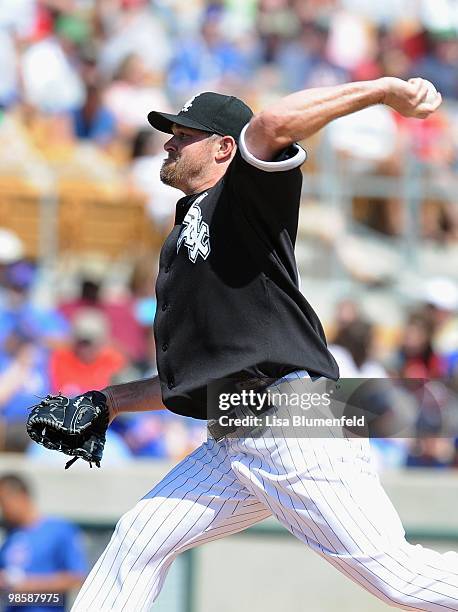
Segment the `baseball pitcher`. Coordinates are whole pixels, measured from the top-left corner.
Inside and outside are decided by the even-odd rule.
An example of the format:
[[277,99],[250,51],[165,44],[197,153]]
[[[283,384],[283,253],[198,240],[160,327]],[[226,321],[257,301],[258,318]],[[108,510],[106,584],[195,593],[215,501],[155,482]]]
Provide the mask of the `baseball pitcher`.
[[[99,465],[107,425],[122,412],[167,409],[185,417],[207,419],[209,383],[233,377],[241,381],[270,380],[270,389],[318,378],[339,379],[338,367],[328,350],[321,323],[298,287],[298,275],[294,255],[301,191],[301,168],[307,154],[299,144],[335,119],[375,104],[385,104],[405,116],[425,119],[441,105],[440,93],[431,97],[429,83],[417,77],[408,81],[387,77],[375,80],[295,92],[255,115],[240,99],[207,91],[191,98],[176,115],[153,111],[147,116],[152,127],[170,135],[160,179],[185,193],[177,203],[174,227],[162,248],[157,286],[157,313],[154,324],[157,353],[158,377],[87,392],[77,398],[49,397],[31,411],[28,432],[39,443]],[[174,559],[185,550],[237,532],[271,516],[350,579],[392,607],[435,612],[458,609],[458,555],[453,552],[442,554],[407,543],[401,522],[372,468],[368,439],[352,438],[285,437],[270,431],[264,436],[240,429],[235,418],[224,427],[216,420],[209,422],[208,440],[180,463],[118,522],[110,543],[90,573],[75,602],[73,612],[91,612],[95,610],[144,611],[152,608]]]

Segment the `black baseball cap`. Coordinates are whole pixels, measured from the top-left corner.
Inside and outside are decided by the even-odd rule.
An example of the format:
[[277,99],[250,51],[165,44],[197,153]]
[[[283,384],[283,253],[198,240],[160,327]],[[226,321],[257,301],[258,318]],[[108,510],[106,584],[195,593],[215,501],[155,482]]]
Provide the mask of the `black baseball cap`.
[[230,135],[237,141],[243,128],[249,122],[254,114],[246,104],[236,97],[212,92],[204,92],[196,95],[186,102],[177,115],[153,111],[148,114],[148,121],[152,126],[160,131],[171,134],[173,124],[222,135]]

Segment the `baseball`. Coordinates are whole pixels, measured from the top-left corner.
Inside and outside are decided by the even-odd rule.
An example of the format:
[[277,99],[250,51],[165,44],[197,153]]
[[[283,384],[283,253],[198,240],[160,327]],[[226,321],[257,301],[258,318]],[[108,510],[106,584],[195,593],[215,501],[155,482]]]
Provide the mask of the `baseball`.
[[436,100],[438,93],[434,85],[429,81],[425,79],[424,78],[424,83],[426,84],[428,88],[428,93],[425,102],[429,104],[433,104]]

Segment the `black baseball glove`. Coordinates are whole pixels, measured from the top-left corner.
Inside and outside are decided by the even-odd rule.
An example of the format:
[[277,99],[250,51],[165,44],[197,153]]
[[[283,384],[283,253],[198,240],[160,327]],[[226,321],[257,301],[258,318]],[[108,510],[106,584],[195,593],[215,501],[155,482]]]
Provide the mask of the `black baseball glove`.
[[105,435],[109,421],[109,414],[106,402],[106,396],[98,391],[89,391],[74,398],[70,398],[60,395],[49,395],[37,405],[33,406],[27,421],[27,431],[31,439],[47,448],[60,451],[74,458],[66,463],[65,470],[69,467],[80,457],[89,462],[91,468],[93,463],[99,468],[106,439]]

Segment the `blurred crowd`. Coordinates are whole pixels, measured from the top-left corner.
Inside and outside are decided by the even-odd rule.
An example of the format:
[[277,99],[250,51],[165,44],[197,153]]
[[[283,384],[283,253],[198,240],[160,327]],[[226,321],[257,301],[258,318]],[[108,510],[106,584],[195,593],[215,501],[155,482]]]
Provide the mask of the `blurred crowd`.
[[[416,75],[432,80],[446,101],[439,111],[426,121],[403,119],[382,105],[332,123],[327,132],[329,144],[355,178],[372,172],[395,177],[405,172],[407,153],[432,170],[438,182],[437,197],[422,207],[421,236],[442,247],[458,242],[458,206],[442,195],[449,193],[458,168],[458,14],[453,0],[212,0],[1,0],[0,9],[0,176],[15,176],[40,186],[46,185],[49,178],[74,178],[114,189],[123,187],[143,196],[150,217],[161,234],[169,227],[179,192],[159,183],[163,139],[147,127],[146,116],[149,110],[175,110],[194,94],[209,89],[240,96],[256,111],[279,96],[295,90],[391,75],[407,79]],[[155,314],[154,285],[155,261],[136,261],[122,287],[113,292],[100,271],[79,269],[72,291],[55,292],[52,306],[37,299],[45,270],[24,256],[24,246],[16,236],[0,229],[0,449],[25,452],[44,460],[54,454],[29,443],[23,429],[28,407],[49,392],[70,394],[155,374],[152,322]],[[329,326],[329,338],[344,377],[401,377],[456,380],[458,364],[458,291],[453,280],[440,277],[417,303],[408,305],[396,337],[380,350],[379,333],[352,299],[341,301]],[[205,434],[202,425],[164,412],[128,416],[116,420],[108,435],[106,461],[115,461],[135,457],[179,458],[197,445]],[[391,465],[458,466],[458,455],[454,440],[441,435],[448,395],[442,389],[426,415],[418,419],[418,439],[377,441],[381,461]],[[372,201],[369,215],[356,207],[354,213],[359,220],[393,237],[404,232],[399,197],[386,197],[382,210]],[[313,155],[304,172],[315,165]]]
[[[132,190],[146,195],[152,219],[161,226],[168,224],[174,200],[151,176],[157,176],[163,141],[147,132],[146,114],[150,109],[166,110],[178,108],[195,93],[209,89],[239,95],[257,111],[272,99],[294,90],[390,75],[405,78],[421,76],[433,81],[447,102],[439,112],[425,122],[398,118],[384,106],[373,107],[356,119],[334,123],[329,139],[336,152],[355,158],[354,170],[363,165],[394,177],[405,171],[402,149],[407,145],[415,147],[418,159],[442,167],[441,186],[445,190],[458,159],[458,20],[453,0],[392,0],[383,3],[355,0],[2,0],[0,8],[0,143],[0,173],[13,171],[38,184],[50,168],[56,176],[83,173],[85,179],[117,185],[127,180]],[[444,205],[425,210],[423,234],[435,240],[454,239],[458,236],[457,208]],[[398,202],[393,198],[375,224],[381,230],[395,235],[403,231]]]
[[341,379],[354,380],[355,393],[348,395],[349,410],[362,409],[369,419],[374,419],[371,428],[371,444],[380,467],[458,467],[458,285],[445,278],[436,278],[427,283],[423,297],[405,309],[403,323],[387,347],[383,340],[383,329],[373,324],[355,301],[347,298],[338,303],[329,333],[330,349],[339,365]]
[[[74,293],[59,300],[57,295],[53,306],[41,304],[34,291],[39,283],[40,267],[21,256],[21,244],[15,236],[4,230],[0,234],[0,436],[0,450],[17,452],[27,452],[38,459],[51,460],[58,455],[29,442],[24,426],[29,408],[50,392],[74,396],[90,389],[102,389],[108,385],[156,375],[155,351],[152,327],[156,306],[154,295],[154,266],[151,261],[140,261],[133,267],[128,284],[123,290],[107,295],[104,285],[103,270],[91,263],[80,271]],[[118,418],[110,429],[107,442],[106,461],[116,462],[132,457],[181,458],[202,441],[205,430],[200,422],[190,423],[165,411],[157,413],[140,413]]]
[[[24,452],[38,460],[53,460],[59,455],[30,442],[24,428],[29,408],[50,392],[73,396],[90,389],[102,389],[107,385],[156,375],[154,342],[152,327],[156,306],[153,287],[155,271],[150,260],[140,260],[133,266],[124,290],[110,291],[106,270],[92,264],[81,266],[73,294],[60,294],[57,284],[54,292],[55,306],[46,305],[37,299],[36,289],[40,282],[41,267],[22,257],[21,242],[5,229],[1,232],[0,265],[0,450],[10,452]],[[330,349],[338,362],[342,379],[391,379],[430,381],[431,386],[421,385],[408,395],[388,392],[386,387],[370,398],[370,411],[374,408],[384,417],[396,417],[409,409],[409,438],[401,437],[401,427],[386,439],[373,441],[381,463],[388,466],[417,465],[435,467],[458,466],[458,285],[449,279],[438,277],[427,282],[423,296],[405,309],[403,322],[387,340],[384,329],[373,324],[358,302],[350,298],[339,301],[327,329]],[[109,430],[105,460],[109,462],[123,461],[133,457],[181,458],[205,439],[206,431],[202,422],[176,416],[166,411],[159,411],[118,416]]]

